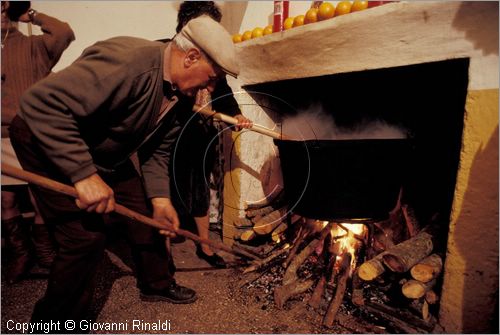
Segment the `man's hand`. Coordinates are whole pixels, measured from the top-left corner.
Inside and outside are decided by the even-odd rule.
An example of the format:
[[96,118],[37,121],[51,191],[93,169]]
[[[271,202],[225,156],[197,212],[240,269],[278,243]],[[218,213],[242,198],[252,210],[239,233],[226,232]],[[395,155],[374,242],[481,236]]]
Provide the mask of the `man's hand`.
[[245,128],[249,129],[250,128],[253,126],[253,122],[241,114],[239,114],[233,117],[238,120],[238,123],[235,128],[235,131],[239,131]]
[[[180,224],[177,213],[169,198],[152,198],[153,212],[153,219],[163,223],[167,223],[172,225],[173,228],[176,232],[179,228]],[[160,230],[161,234],[171,237],[175,237],[177,235],[171,231],[165,230]]]
[[88,210],[86,212],[108,213],[114,211],[115,205],[114,192],[101,178],[97,173],[79,181],[74,184],[79,198],[76,200],[76,204],[79,208]]

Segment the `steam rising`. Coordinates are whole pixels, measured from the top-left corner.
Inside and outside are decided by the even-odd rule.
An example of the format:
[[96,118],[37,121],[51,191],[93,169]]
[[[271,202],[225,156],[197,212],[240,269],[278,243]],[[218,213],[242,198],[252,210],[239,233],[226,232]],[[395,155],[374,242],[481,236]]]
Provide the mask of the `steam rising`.
[[318,105],[314,105],[305,110],[300,111],[297,116],[287,118],[283,120],[283,133],[295,139],[306,140],[335,140],[370,139],[402,139],[407,138],[407,132],[403,129],[380,120],[364,120],[349,128],[343,127],[339,127],[336,123],[332,115],[324,110],[322,106]]

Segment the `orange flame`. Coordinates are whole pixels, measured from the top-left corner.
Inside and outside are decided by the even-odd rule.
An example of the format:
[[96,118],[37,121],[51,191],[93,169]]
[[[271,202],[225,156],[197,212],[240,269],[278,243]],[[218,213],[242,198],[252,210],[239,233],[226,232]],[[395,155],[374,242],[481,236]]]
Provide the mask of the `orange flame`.
[[347,253],[351,254],[351,263],[350,270],[351,274],[355,269],[357,253],[362,244],[362,240],[364,239],[367,232],[367,229],[364,224],[344,223],[338,223],[333,225],[331,231],[332,241],[331,250],[337,255],[334,267],[337,271],[343,256]]

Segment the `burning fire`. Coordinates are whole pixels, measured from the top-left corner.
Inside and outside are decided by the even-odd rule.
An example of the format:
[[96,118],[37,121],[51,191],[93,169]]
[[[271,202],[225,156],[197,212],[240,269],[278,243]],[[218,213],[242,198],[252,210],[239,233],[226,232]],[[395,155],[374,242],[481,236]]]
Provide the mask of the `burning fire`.
[[336,255],[336,259],[334,269],[338,271],[344,255],[348,253],[351,255],[350,274],[351,276],[355,269],[357,257],[357,253],[362,245],[367,233],[367,229],[364,224],[353,223],[349,222],[350,223],[333,223],[331,231],[332,242],[330,246],[330,252]]

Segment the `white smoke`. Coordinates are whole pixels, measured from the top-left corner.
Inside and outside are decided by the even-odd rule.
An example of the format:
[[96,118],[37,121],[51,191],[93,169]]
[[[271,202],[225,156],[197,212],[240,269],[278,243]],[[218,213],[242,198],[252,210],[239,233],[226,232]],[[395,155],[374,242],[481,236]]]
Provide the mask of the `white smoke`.
[[329,112],[325,111],[322,105],[317,103],[304,110],[299,110],[298,115],[286,118],[282,121],[283,133],[294,139],[301,140],[335,140],[370,139],[402,139],[407,138],[407,131],[401,128],[381,120],[363,120],[352,127],[341,127],[337,125],[333,117]]

